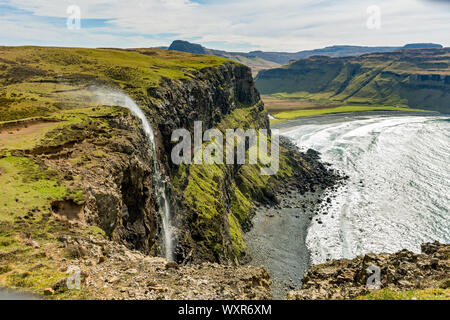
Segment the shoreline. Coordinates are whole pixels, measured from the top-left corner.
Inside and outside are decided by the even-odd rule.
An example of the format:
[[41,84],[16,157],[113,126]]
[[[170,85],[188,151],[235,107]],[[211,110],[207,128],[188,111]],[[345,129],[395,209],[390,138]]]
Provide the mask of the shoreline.
[[395,111],[363,111],[359,112],[352,112],[340,113],[317,115],[297,118],[293,119],[289,119],[277,124],[271,124],[271,129],[277,129],[283,132],[294,129],[299,126],[304,125],[325,123],[334,122],[344,122],[348,120],[361,119],[369,117],[377,116],[381,117],[410,116],[433,116],[450,117],[450,114],[445,114],[434,112]]
[[272,293],[273,299],[286,299],[288,291],[301,289],[301,281],[311,265],[310,252],[306,245],[307,231],[317,210],[317,203],[323,198],[324,190],[320,190],[313,192],[308,192],[303,195],[292,189],[279,195],[280,204],[275,206],[261,205],[257,207],[253,221],[253,228],[243,236],[252,260],[250,264],[254,266],[262,266],[268,270],[272,280]]
[[322,162],[318,153],[311,149],[306,152],[302,152],[287,139],[281,142],[288,148],[295,152],[312,167],[321,173],[314,176],[297,176],[283,184],[276,192],[277,203],[258,203],[252,221],[253,227],[244,234],[244,240],[247,245],[249,261],[249,265],[265,268],[271,276],[272,282],[272,299],[285,299],[290,291],[300,289],[302,278],[307,272],[311,265],[310,252],[306,245],[307,232],[313,220],[321,221],[319,214],[320,210],[328,204],[326,197],[327,191],[335,192],[340,186],[346,182],[347,177],[342,173],[331,168]]
[[[333,197],[338,188],[347,181],[343,179],[337,181],[332,187],[322,186],[319,182],[314,192],[308,192],[302,195],[291,183],[287,185],[285,190],[280,191],[277,195],[281,203],[277,205],[267,205],[261,204],[257,207],[253,221],[253,228],[243,236],[247,244],[251,260],[250,265],[266,267],[272,279],[272,291],[273,299],[285,299],[289,291],[301,289],[303,278],[312,266],[310,256],[310,252],[306,244],[306,239],[310,225],[313,219],[321,220],[319,213],[329,205],[326,197]],[[397,112],[379,111],[377,112],[358,112],[322,115],[294,119],[275,125],[271,125],[271,129],[279,129],[281,134],[294,129],[299,126],[333,122],[342,122],[373,117],[412,116],[448,116],[443,114],[416,112]],[[339,174],[345,177],[345,172]],[[330,168],[329,164],[325,165]]]

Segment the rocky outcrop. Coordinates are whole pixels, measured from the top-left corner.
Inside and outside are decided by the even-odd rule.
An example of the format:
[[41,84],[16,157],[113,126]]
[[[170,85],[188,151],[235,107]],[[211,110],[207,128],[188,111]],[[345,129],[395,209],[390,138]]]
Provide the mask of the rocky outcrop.
[[[119,114],[113,118],[106,117],[104,120],[110,125],[108,132],[98,128],[80,127],[74,130],[82,132],[78,142],[64,147],[56,153],[38,152],[33,157],[47,167],[57,170],[72,188],[82,190],[83,196],[80,200],[80,207],[83,212],[82,218],[74,222],[99,226],[111,239],[123,244],[130,248],[140,250],[144,253],[157,254],[158,217],[156,208],[152,182],[153,171],[147,139],[140,125],[132,115],[125,112]],[[55,204],[52,209],[53,213],[62,216]]]
[[[139,251],[134,251],[105,239],[67,236],[60,239],[59,250],[72,253],[70,259],[59,261],[60,271],[66,271],[72,266],[76,265],[80,272],[81,286],[86,295],[96,299],[111,300],[131,299],[136,300],[262,300],[271,299],[270,287],[271,281],[269,275],[263,268],[251,267],[235,267],[210,263],[188,266],[183,266],[173,262],[169,262],[162,258],[146,256]],[[61,294],[69,290],[65,278],[53,284],[52,289],[55,294]],[[52,254],[57,260],[63,255]]]
[[303,281],[302,290],[289,292],[288,299],[297,300],[326,299],[350,299],[367,294],[377,288],[369,286],[376,286],[376,282],[369,278],[379,267],[380,275],[379,289],[388,289],[400,291],[436,288],[448,288],[450,284],[450,245],[435,243],[422,244],[422,254],[416,254],[406,250],[391,254],[370,254],[350,260],[344,259],[332,261],[311,267]]
[[196,54],[204,54],[207,52],[206,51],[201,45],[188,42],[189,41],[177,40],[176,40],[172,42],[172,43],[168,49],[168,50],[172,50],[176,51],[185,52]]

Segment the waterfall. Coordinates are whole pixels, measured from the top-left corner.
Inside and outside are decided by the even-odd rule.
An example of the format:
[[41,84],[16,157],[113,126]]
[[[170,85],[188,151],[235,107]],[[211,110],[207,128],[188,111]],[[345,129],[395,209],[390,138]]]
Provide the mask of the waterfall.
[[97,89],[93,92],[99,102],[103,105],[118,106],[127,108],[136,117],[142,122],[143,129],[148,139],[154,171],[153,178],[153,182],[155,191],[155,195],[159,203],[159,212],[162,222],[163,244],[163,249],[166,259],[170,261],[174,261],[174,230],[172,223],[171,210],[166,191],[167,181],[162,175],[159,163],[157,159],[156,152],[155,136],[151,125],[140,107],[130,97],[123,93],[104,89]]

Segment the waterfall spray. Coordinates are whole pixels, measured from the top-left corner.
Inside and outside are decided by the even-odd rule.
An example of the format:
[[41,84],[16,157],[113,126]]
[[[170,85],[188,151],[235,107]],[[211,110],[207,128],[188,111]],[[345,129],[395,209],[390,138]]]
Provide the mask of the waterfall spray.
[[170,261],[174,261],[174,229],[172,225],[172,221],[170,204],[167,197],[166,187],[167,183],[166,179],[162,175],[159,163],[156,156],[156,148],[154,132],[151,125],[142,110],[130,97],[123,93],[104,89],[95,89],[94,94],[100,103],[104,105],[126,107],[136,117],[142,122],[143,128],[148,140],[154,170],[153,181],[155,189],[155,195],[159,203],[159,213],[161,217],[163,238],[163,246],[165,257]]

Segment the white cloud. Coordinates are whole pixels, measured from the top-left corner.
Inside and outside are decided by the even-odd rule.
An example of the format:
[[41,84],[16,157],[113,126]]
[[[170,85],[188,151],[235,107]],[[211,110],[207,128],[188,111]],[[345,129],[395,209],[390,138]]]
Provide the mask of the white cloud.
[[[149,46],[167,44],[167,39],[152,40],[145,37],[146,35],[169,34],[177,34],[176,38],[187,39],[196,38],[198,42],[225,42],[259,47],[264,50],[295,51],[336,44],[397,45],[413,42],[437,42],[449,46],[448,37],[450,30],[449,18],[450,14],[449,6],[431,5],[421,0],[353,0],[341,1],[319,0],[246,0],[214,1],[202,4],[186,0],[73,0],[69,1],[57,0],[0,0],[0,5],[4,3],[29,12],[33,15],[10,15],[6,28],[13,20],[17,25],[15,35],[17,40],[49,41],[53,44],[80,46]],[[83,37],[77,37],[60,28],[44,23],[37,17],[67,17],[66,7],[73,4],[79,5],[82,19],[110,19],[109,26],[101,29],[82,29],[79,33]],[[380,30],[369,30],[366,26],[366,8],[371,5],[378,5],[382,11],[382,22]],[[6,19],[1,17],[0,25],[3,30],[11,30],[3,28]],[[11,39],[11,35],[8,31],[8,35],[1,35],[1,39]],[[41,32],[31,31],[37,24]],[[125,32],[135,36],[124,37],[120,35]],[[99,33],[106,30],[109,34]]]

